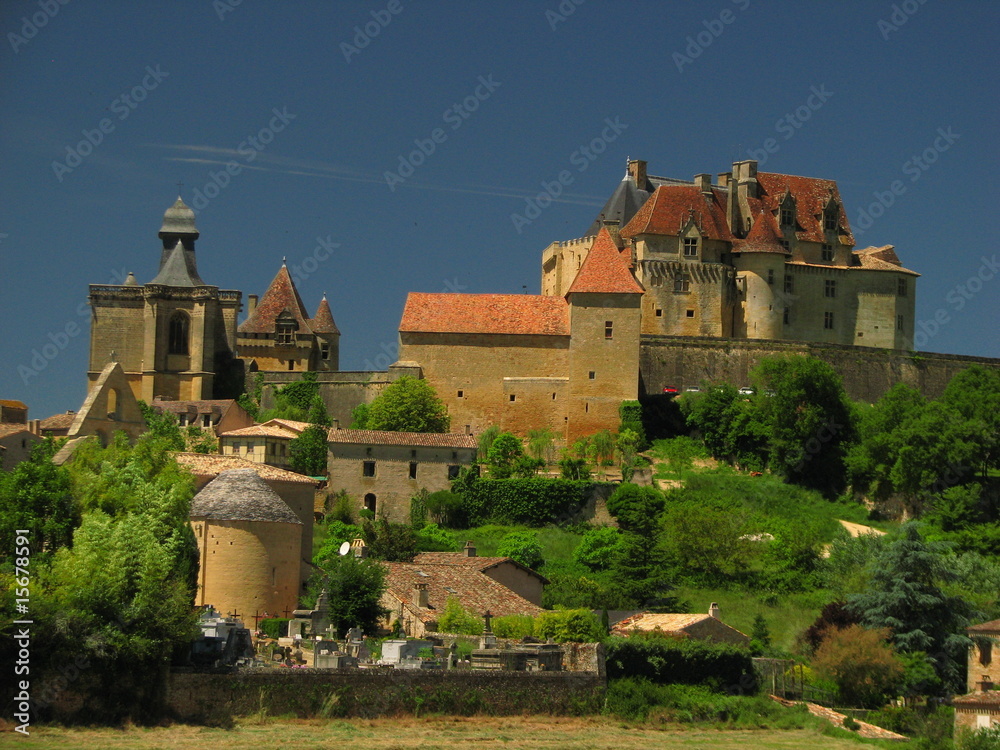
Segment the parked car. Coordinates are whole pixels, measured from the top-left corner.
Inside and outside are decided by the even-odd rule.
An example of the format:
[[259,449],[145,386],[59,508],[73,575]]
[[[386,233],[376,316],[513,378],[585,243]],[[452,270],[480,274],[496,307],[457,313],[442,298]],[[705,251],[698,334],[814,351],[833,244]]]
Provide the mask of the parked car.
[[677,387],[669,386],[665,386],[663,389],[663,393],[669,395],[676,395],[680,392]]
[[702,389],[698,386],[688,386],[683,390],[687,393],[700,393]]
[[753,387],[741,387],[738,392],[741,395],[754,395],[755,391]]

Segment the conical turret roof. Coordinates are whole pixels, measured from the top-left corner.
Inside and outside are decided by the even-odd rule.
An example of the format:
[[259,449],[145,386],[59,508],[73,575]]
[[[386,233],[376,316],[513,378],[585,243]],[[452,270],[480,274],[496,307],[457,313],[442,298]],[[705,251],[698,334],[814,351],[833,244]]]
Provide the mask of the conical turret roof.
[[312,329],[302,301],[284,262],[252,314],[238,328],[239,333],[269,333],[275,331],[276,321],[279,316],[286,318],[290,315],[298,324],[300,332],[309,333]]
[[273,522],[278,523],[302,524],[301,520],[271,487],[267,485],[252,468],[223,470],[192,498],[189,516],[216,520]]
[[607,228],[601,228],[589,252],[575,278],[567,294],[580,293],[643,293],[644,289],[636,280],[629,269],[627,262],[618,249]]
[[329,304],[325,295],[324,295],[315,314],[310,323],[313,332],[327,334],[340,334],[333,318]]

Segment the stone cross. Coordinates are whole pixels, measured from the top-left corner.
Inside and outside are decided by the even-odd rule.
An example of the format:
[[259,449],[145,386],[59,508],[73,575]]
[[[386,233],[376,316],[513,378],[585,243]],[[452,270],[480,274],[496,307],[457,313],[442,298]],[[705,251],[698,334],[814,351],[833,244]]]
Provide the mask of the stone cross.
[[484,632],[492,632],[491,627],[491,623],[493,616],[491,612],[488,610],[484,613],[485,627]]

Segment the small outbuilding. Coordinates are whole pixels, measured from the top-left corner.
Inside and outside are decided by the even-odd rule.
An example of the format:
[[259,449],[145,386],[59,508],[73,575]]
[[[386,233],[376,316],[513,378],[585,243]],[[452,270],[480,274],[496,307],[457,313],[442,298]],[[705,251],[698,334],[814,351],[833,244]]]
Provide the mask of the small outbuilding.
[[713,602],[707,614],[655,613],[641,612],[618,622],[612,628],[613,635],[626,637],[634,632],[660,632],[666,635],[684,639],[692,639],[715,643],[725,643],[742,646],[749,646],[750,637],[738,630],[722,622],[720,608]]

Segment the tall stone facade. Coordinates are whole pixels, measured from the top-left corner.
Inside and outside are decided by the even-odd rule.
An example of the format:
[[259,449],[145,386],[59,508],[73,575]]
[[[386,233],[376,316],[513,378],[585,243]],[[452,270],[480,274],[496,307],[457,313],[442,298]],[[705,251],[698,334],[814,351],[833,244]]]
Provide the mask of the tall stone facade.
[[400,327],[400,366],[417,367],[447,405],[454,430],[477,433],[491,425],[522,435],[532,428],[550,427],[565,441],[603,429],[617,429],[621,401],[638,397],[640,302],[644,291],[628,269],[628,261],[607,231],[601,231],[564,296],[468,294],[409,294]]
[[855,242],[835,181],[759,172],[755,161],[737,162],[713,184],[709,174],[698,174],[690,181],[648,176],[644,161],[632,160],[624,178],[584,238],[550,244],[542,254],[542,291],[549,296],[565,294],[585,260],[599,228],[607,228],[634,265],[635,275],[645,288],[642,303],[642,334],[813,342],[899,349],[912,349],[916,273],[903,267],[892,246],[853,249]]
[[162,245],[158,274],[149,282],[140,286],[131,272],[123,285],[90,285],[91,329],[88,380],[92,388],[109,362],[119,362],[136,398],[151,403],[155,397],[164,400],[198,400],[224,397],[235,365],[236,323],[241,304],[241,293],[206,284],[198,275],[194,245],[200,234],[195,226],[193,211],[180,198],[166,211],[159,235]]

